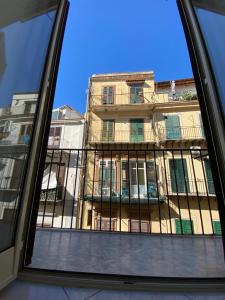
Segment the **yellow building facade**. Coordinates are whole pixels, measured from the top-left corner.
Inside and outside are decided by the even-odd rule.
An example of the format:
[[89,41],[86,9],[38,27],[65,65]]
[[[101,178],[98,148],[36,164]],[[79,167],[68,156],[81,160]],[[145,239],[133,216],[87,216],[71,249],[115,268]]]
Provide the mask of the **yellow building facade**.
[[80,196],[80,206],[78,218],[78,226],[83,229],[134,232],[177,234],[220,234],[221,229],[214,186],[195,85],[193,78],[173,81],[155,82],[154,72],[146,72],[103,74],[94,75],[90,78],[89,93],[86,116],[87,127],[85,141],[87,150],[84,159],[85,163],[83,188]]

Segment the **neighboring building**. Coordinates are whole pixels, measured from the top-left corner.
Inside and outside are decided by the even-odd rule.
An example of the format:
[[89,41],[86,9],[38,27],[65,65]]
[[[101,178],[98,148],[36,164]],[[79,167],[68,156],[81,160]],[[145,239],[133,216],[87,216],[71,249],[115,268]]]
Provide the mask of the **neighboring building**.
[[121,231],[162,233],[173,233],[216,234],[220,233],[220,225],[217,204],[201,117],[194,80],[190,78],[173,81],[154,82],[154,72],[144,72],[104,74],[94,75],[90,78],[88,105],[86,114],[87,128],[85,138],[87,148],[94,149],[87,154],[85,175],[86,179],[84,192],[81,198],[79,216],[79,227],[86,229]]
[[76,215],[77,199],[80,182],[80,168],[81,156],[76,149],[81,149],[83,144],[84,119],[82,115],[68,105],[64,105],[52,111],[52,116],[51,125],[49,133],[48,147],[45,168],[42,185],[42,191],[40,200],[37,224],[38,226],[49,227],[62,227],[64,228],[71,227],[75,228],[76,220]]
[[36,108],[36,104],[38,96],[37,94],[29,93],[22,94],[14,94],[12,99],[11,106],[2,108],[0,108],[0,151],[1,155],[0,164],[0,197],[5,200],[1,202],[0,211],[0,220],[10,220],[12,216],[16,211],[18,198],[19,198],[22,177],[21,170],[24,170],[24,164],[26,160],[30,141],[31,140],[32,126]]

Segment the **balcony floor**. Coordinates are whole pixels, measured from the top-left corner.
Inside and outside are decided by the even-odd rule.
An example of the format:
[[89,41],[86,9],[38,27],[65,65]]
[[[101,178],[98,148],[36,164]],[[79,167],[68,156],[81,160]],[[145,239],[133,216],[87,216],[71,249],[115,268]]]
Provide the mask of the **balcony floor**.
[[38,300],[42,299],[57,300],[106,300],[137,300],[135,299],[144,300],[215,300],[213,299],[221,300],[225,300],[225,293],[214,293],[216,292],[199,293],[191,292],[193,293],[182,292],[184,293],[166,292],[130,291],[128,290],[111,290],[91,288],[69,287],[62,286],[50,285],[39,283],[35,283],[17,280],[12,283],[6,288],[2,291],[0,291],[0,299],[3,300]]
[[81,231],[46,229],[37,229],[34,248],[33,258],[30,267],[37,268],[62,271],[83,272],[106,274],[129,275],[160,277],[191,277],[206,278],[225,277],[225,268],[223,254],[222,241],[220,237],[180,236],[163,236],[100,232]]

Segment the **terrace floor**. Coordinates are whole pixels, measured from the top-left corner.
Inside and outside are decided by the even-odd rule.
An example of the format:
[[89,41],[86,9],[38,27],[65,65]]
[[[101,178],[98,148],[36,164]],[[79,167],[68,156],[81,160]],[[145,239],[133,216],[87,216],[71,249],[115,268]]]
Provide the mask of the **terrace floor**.
[[208,278],[225,277],[225,267],[223,253],[222,241],[220,237],[182,236],[165,236],[142,234],[133,234],[83,231],[44,229],[37,229],[36,233],[33,257],[31,265],[28,267],[50,270],[80,272],[105,274],[128,275],[159,277],[189,277]]
[[38,300],[42,299],[57,300],[104,300],[137,300],[135,299],[144,300],[215,300],[213,299],[221,300],[225,300],[225,293],[205,293],[191,293],[185,292],[181,293],[167,292],[156,292],[120,290],[112,290],[89,288],[70,287],[64,286],[48,285],[40,283],[35,283],[17,280],[2,291],[0,291],[0,299],[3,300]]

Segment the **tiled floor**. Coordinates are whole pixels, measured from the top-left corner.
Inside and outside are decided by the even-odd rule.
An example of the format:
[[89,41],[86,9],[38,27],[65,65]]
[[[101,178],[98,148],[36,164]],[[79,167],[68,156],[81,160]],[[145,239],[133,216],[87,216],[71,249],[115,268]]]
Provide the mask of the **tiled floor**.
[[59,231],[43,229],[45,230],[38,229],[36,235],[34,251],[31,267],[38,268],[79,272],[86,272],[108,274],[135,275],[149,276],[170,277],[225,277],[225,267],[223,255],[222,242],[220,238],[216,237],[192,237],[139,235],[121,234],[117,233],[113,234],[102,232]]
[[101,300],[146,300],[189,300],[225,300],[225,294],[218,293],[213,294],[183,293],[168,293],[146,292],[118,290],[102,290],[83,288],[70,288],[59,286],[47,285],[35,283],[31,283],[17,280],[4,290],[0,292],[0,299],[3,300],[46,300]]

